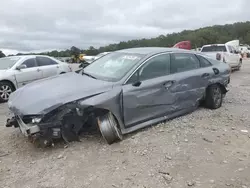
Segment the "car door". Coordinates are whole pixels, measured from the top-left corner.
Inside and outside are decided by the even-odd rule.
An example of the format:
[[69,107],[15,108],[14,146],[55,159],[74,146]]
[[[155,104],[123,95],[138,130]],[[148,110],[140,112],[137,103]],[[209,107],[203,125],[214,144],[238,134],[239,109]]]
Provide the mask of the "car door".
[[233,56],[235,64],[236,67],[240,62],[240,58],[239,54],[238,54],[236,49],[232,46],[231,47],[233,52]]
[[228,62],[231,67],[237,66],[238,62],[237,63],[236,57],[234,53],[233,48],[229,45],[227,46],[228,50],[228,55],[227,64]]
[[34,58],[31,58],[24,60],[24,62],[19,65],[25,65],[26,67],[19,70],[15,70],[15,76],[18,87],[20,87],[27,84],[31,82],[42,78],[42,73],[38,66],[37,67],[36,59]]
[[45,78],[59,74],[59,66],[57,62],[49,58],[50,57],[37,56],[36,59],[38,65],[42,72],[43,78]]
[[198,72],[200,76],[200,83],[202,87],[200,88],[202,88],[201,92],[204,94],[205,94],[207,86],[209,85],[212,80],[220,74],[220,70],[212,64],[209,60],[202,56],[197,54],[196,56],[199,60],[201,68],[198,71]]
[[171,107],[175,105],[176,101],[175,95],[168,89],[173,83],[172,75],[171,77],[170,73],[170,54],[163,54],[157,55],[149,59],[131,76],[123,87],[123,104],[124,122],[126,127],[129,127],[141,122],[154,118],[159,117],[167,113],[174,111],[174,108]]
[[207,71],[201,71],[201,66],[199,61],[197,57],[192,53],[172,53],[171,56],[171,73],[173,76],[173,80],[175,81],[175,85],[173,85],[171,89],[175,92],[176,100],[179,102],[175,105],[176,110],[182,111],[183,110],[195,108],[199,103],[199,100],[203,97],[204,93],[204,83],[205,85],[204,79],[206,79],[210,75],[205,72]]

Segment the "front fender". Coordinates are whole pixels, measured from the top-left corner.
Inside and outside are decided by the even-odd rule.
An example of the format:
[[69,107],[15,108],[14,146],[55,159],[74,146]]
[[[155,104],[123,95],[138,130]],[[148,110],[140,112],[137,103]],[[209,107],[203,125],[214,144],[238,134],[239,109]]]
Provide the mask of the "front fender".
[[123,118],[122,99],[122,90],[120,87],[116,87],[118,88],[115,88],[110,91],[103,93],[100,94],[84,100],[80,100],[78,103],[79,107],[83,109],[87,107],[92,106],[96,108],[105,109],[110,111],[116,118],[120,126],[121,130],[125,129],[124,128]]

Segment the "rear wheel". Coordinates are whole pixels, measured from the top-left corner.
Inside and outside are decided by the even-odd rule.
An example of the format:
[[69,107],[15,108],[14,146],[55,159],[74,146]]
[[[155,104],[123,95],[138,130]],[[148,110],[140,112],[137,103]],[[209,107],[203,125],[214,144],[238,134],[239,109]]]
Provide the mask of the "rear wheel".
[[205,105],[207,108],[214,109],[220,108],[222,104],[223,96],[221,87],[217,84],[213,85],[212,85],[207,88],[206,96],[205,101]]
[[118,124],[112,113],[111,114],[110,112],[106,114],[97,118],[97,122],[101,133],[103,137],[107,142],[109,144],[111,144],[117,141],[122,140],[122,134],[118,126]]
[[5,81],[1,81],[0,84],[0,102],[7,102],[11,93],[14,91],[14,88],[11,83]]

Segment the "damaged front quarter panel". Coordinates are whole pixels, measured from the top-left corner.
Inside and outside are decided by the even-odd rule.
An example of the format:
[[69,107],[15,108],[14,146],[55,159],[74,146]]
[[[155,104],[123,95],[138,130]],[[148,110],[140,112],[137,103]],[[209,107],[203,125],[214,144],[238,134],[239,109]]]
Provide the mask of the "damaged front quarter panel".
[[102,115],[98,113],[101,111],[107,111],[112,113],[117,121],[118,121],[119,127],[121,130],[122,133],[124,129],[123,117],[122,98],[122,90],[120,86],[114,86],[114,88],[108,92],[106,92],[84,100],[81,100],[77,103],[79,104],[79,108],[84,109],[91,106],[93,111],[94,112],[98,112],[94,115],[97,116]]
[[[32,142],[36,142],[40,144],[38,145],[48,146],[52,144],[54,139],[61,138],[66,142],[75,141],[79,141],[79,135],[82,130],[93,127],[97,128],[97,117],[101,116],[106,113],[111,112],[114,116],[120,126],[121,131],[123,127],[121,101],[122,97],[121,98],[122,93],[120,88],[118,87],[108,92],[101,93],[94,95],[72,102],[62,105],[57,108],[50,108],[54,110],[51,110],[48,114],[44,114],[40,122],[35,125],[26,125],[25,130],[25,134],[29,136]],[[36,132],[29,131],[34,127],[38,128]]]

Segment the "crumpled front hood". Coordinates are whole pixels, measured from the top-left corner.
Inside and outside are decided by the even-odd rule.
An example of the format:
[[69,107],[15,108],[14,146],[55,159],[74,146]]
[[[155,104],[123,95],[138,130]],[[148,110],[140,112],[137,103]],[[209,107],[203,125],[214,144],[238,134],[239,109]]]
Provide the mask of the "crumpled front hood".
[[11,94],[8,104],[11,111],[18,115],[28,115],[45,114],[62,105],[69,102],[90,96],[105,92],[111,89],[113,84],[110,82],[103,81],[94,79],[90,77],[72,72],[48,78],[33,82],[17,90]]

